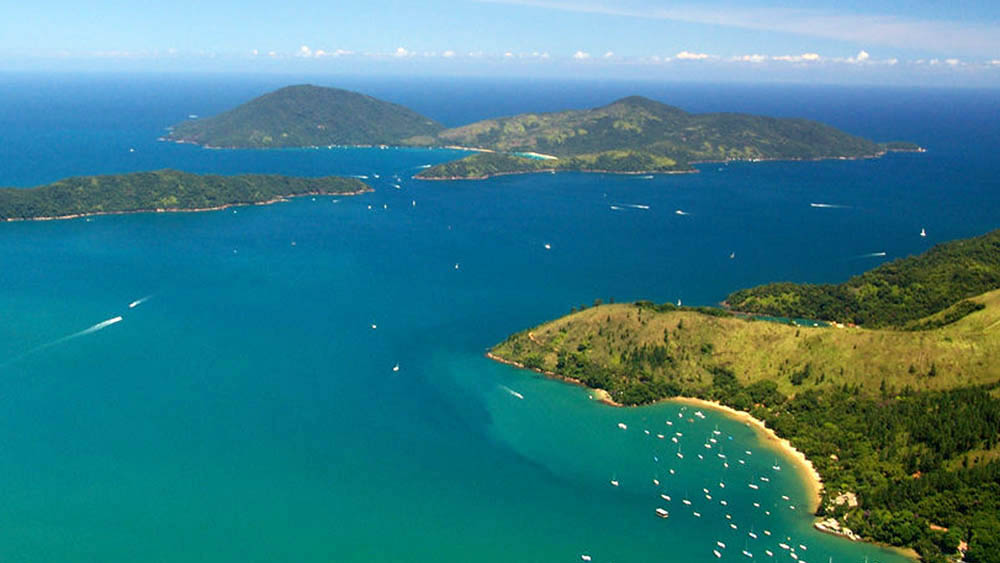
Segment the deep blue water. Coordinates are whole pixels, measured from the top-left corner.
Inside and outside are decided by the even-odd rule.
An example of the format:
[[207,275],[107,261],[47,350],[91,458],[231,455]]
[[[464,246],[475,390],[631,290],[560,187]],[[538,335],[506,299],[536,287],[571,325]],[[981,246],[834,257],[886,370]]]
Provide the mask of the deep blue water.
[[[890,553],[812,532],[801,485],[789,461],[779,473],[769,468],[779,459],[745,427],[717,416],[678,419],[676,404],[624,410],[600,406],[584,391],[489,362],[481,353],[503,337],[601,297],[714,304],[735,288],[776,280],[834,282],[893,258],[919,252],[937,242],[984,233],[1000,225],[1000,165],[990,153],[1000,140],[998,92],[638,83],[520,82],[201,76],[1,75],[0,82],[0,185],[31,186],[74,175],[174,167],[195,172],[381,175],[372,194],[349,198],[303,198],[277,205],[199,214],[150,214],[0,225],[0,556],[7,560],[295,561],[571,561],[588,552],[597,561],[709,560],[716,540],[728,544],[724,557],[737,561],[744,546],[761,557],[787,536],[809,547],[798,554],[809,561],[896,561]],[[531,175],[456,184],[410,180],[419,166],[451,159],[454,152],[393,149],[218,151],[155,141],[165,127],[191,114],[210,115],[284,84],[300,82],[347,87],[404,104],[450,125],[497,115],[599,105],[636,92],[693,111],[742,111],[815,118],[876,140],[909,139],[929,148],[925,154],[896,154],[872,161],[704,165],[701,173],[643,179],[591,174]],[[731,464],[693,457],[717,423]],[[675,452],[665,420],[683,427],[684,461]],[[666,522],[652,515],[662,491],[674,498]],[[83,335],[78,332],[120,315],[122,321]],[[744,485],[766,474],[771,480],[755,492]],[[774,533],[749,540],[748,529]]]

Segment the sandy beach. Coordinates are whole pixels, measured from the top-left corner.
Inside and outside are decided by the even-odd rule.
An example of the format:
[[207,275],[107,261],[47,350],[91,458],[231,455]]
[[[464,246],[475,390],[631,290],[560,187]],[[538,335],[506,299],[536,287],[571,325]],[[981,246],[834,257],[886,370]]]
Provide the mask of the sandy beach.
[[764,437],[766,442],[789,456],[800,469],[805,479],[808,495],[810,512],[815,512],[820,502],[820,496],[823,486],[821,477],[813,465],[804,454],[793,447],[788,440],[780,437],[762,421],[753,417],[749,413],[726,406],[717,402],[694,398],[677,397],[669,399],[667,401],[719,411],[756,429]]

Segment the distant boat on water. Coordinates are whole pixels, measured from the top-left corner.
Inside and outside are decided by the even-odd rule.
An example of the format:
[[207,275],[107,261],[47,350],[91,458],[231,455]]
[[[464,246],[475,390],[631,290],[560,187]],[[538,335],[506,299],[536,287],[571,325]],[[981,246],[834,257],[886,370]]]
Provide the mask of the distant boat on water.
[[924,228],[922,228],[920,232],[920,236],[923,237],[927,237],[926,232]]

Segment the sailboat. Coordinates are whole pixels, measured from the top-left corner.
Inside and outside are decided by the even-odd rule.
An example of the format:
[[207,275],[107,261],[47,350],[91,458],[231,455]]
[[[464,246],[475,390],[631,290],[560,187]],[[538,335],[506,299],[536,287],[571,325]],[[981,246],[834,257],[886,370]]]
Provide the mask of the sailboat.
[[924,228],[922,228],[920,232],[920,236],[923,237],[927,237],[926,232]]
[[681,459],[683,459],[684,456],[683,455],[681,452],[681,446],[678,442],[678,450],[676,454],[677,457]]

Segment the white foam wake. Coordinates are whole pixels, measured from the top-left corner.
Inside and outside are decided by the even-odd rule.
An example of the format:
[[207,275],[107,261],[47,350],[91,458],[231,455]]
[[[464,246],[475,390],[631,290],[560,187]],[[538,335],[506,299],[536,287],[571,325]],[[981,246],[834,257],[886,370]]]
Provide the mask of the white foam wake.
[[148,300],[152,297],[152,295],[148,295],[146,296],[141,298],[130,303],[129,302],[128,308],[132,309],[140,305]]
[[810,203],[810,207],[817,208],[843,209],[849,208],[849,206],[837,204],[821,203]]
[[117,316],[96,324],[88,328],[41,345],[27,351],[1,364],[0,367],[8,365],[31,355],[52,347],[83,336],[97,332],[106,328],[123,320],[123,316]]
[[520,393],[504,385],[500,385],[500,387],[511,395],[519,399],[523,400],[524,396]]

